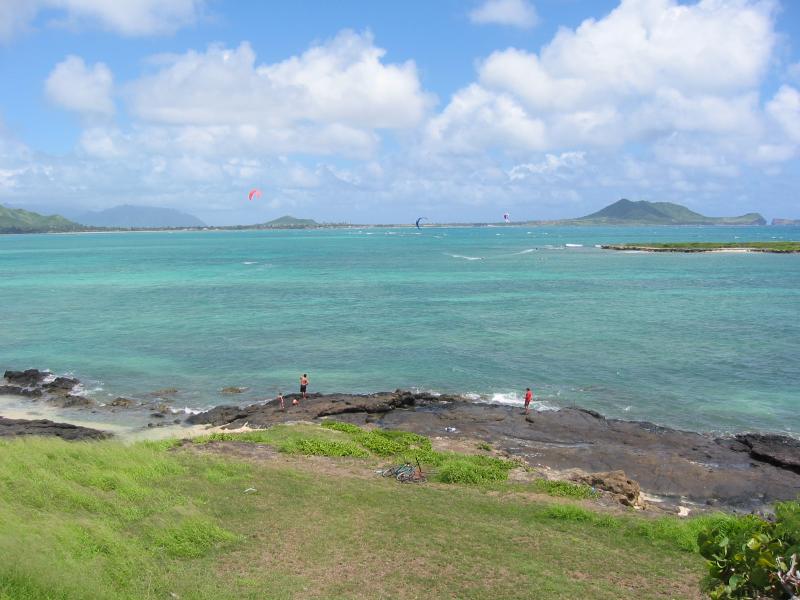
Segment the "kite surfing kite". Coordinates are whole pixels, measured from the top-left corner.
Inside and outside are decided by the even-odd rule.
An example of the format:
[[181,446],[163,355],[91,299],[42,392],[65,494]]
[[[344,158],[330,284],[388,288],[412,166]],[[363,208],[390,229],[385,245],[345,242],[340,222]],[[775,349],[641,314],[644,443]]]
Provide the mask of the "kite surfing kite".
[[261,191],[257,189],[253,189],[249,192],[248,197],[248,198],[251,202],[254,198],[258,197],[261,197],[262,195]]
[[503,216],[504,222],[509,223],[510,223],[510,216],[507,212],[503,214]]
[[416,221],[416,227],[419,229],[421,229],[420,223],[424,220],[428,220],[427,219],[426,217],[419,217]]

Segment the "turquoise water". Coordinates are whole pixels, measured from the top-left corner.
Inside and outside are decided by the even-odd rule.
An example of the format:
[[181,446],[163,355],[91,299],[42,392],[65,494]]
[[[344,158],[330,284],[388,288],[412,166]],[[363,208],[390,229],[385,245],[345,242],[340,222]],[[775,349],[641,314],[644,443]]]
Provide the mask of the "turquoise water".
[[539,228],[507,227],[238,232],[199,232],[0,236],[0,305],[2,309],[0,368],[39,367],[78,375],[99,400],[118,395],[140,395],[166,386],[180,389],[174,403],[199,408],[224,401],[218,390],[232,384],[251,388],[235,401],[244,402],[294,390],[301,372],[309,372],[312,391],[379,391],[400,387],[472,394],[514,403],[528,385],[549,406],[581,405],[614,416],[697,430],[731,431],[757,429],[800,434],[800,255],[618,253],[593,247],[604,242],[800,239],[800,228]]

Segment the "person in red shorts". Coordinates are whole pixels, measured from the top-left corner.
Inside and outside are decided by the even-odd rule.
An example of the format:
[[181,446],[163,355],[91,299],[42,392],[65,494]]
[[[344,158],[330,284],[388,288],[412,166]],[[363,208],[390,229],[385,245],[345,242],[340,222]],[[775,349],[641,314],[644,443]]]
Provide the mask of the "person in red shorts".
[[525,415],[529,414],[529,407],[532,400],[533,396],[531,389],[531,388],[527,387],[526,390],[524,402],[525,410]]

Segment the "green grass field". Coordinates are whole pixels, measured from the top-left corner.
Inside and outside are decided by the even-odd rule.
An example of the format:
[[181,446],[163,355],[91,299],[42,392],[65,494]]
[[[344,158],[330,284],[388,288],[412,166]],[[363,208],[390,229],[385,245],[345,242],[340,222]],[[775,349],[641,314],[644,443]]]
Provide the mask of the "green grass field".
[[670,517],[655,519],[593,509],[592,501],[540,496],[590,497],[567,486],[494,482],[484,485],[443,484],[404,485],[371,473],[388,460],[370,451],[366,457],[319,458],[302,456],[298,439],[352,444],[358,433],[311,426],[283,427],[226,437],[286,449],[276,460],[254,460],[214,454],[198,443],[183,448],[167,442],[124,445],[118,442],[68,443],[55,439],[24,439],[0,442],[0,599],[121,598],[642,598],[698,598],[704,562],[695,552],[696,531],[714,517],[686,521]]

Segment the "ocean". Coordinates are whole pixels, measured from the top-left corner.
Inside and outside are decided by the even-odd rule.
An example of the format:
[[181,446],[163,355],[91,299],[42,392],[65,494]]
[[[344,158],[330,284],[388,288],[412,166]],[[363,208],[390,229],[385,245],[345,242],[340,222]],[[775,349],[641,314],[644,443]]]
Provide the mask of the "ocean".
[[[539,409],[578,405],[610,416],[693,430],[720,432],[758,430],[800,435],[800,255],[713,253],[633,253],[600,250],[596,244],[622,242],[800,240],[800,227],[526,227],[473,228],[324,229],[320,230],[157,232],[0,236],[0,305],[2,309],[0,369],[45,368],[79,377],[92,397],[101,403],[119,396],[142,397],[161,388],[176,387],[175,407],[203,408],[222,403],[248,403],[295,391],[301,373],[309,373],[310,391],[374,392],[404,388],[467,394],[476,401],[520,403],[526,386],[532,387]],[[226,385],[249,388],[235,398],[219,393]]]

